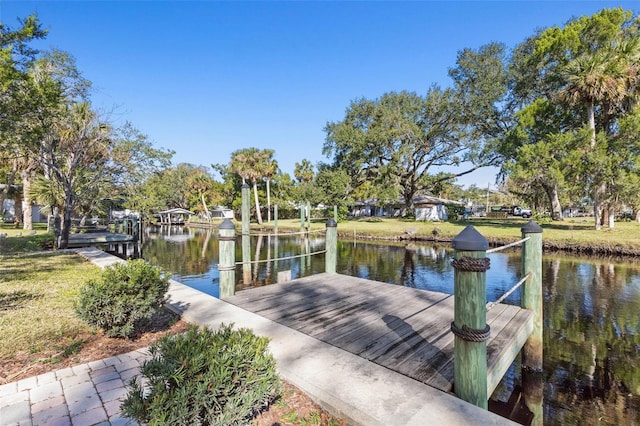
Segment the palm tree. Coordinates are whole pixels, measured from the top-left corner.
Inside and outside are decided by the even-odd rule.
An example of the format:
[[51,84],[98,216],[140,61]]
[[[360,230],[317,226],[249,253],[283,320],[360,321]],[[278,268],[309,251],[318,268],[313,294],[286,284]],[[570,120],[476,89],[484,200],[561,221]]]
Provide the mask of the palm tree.
[[[559,93],[561,99],[573,104],[585,106],[587,113],[587,125],[589,132],[589,143],[592,154],[596,151],[596,128],[595,111],[598,106],[605,108],[620,104],[627,95],[627,86],[626,71],[620,57],[614,49],[601,49],[597,51],[582,54],[567,64],[561,72],[567,84]],[[593,183],[592,192],[594,211],[595,227],[598,231],[602,227],[601,212],[601,198],[606,192],[606,182]],[[592,171],[592,175],[596,177],[600,175],[597,171]]]
[[294,175],[299,183],[305,182],[309,182],[313,180],[314,175],[313,166],[311,162],[307,159],[303,159],[300,163],[295,163]]
[[261,214],[257,187],[257,183],[262,177],[262,171],[261,160],[262,156],[261,151],[256,148],[246,148],[233,152],[229,168],[232,172],[238,174],[242,179],[244,185],[248,179],[252,183],[256,208],[256,214],[259,225],[263,223]]
[[206,171],[201,168],[196,168],[186,179],[186,186],[196,193],[202,204],[203,210],[208,221],[211,221],[211,216],[205,198],[206,193],[212,189],[213,181]]

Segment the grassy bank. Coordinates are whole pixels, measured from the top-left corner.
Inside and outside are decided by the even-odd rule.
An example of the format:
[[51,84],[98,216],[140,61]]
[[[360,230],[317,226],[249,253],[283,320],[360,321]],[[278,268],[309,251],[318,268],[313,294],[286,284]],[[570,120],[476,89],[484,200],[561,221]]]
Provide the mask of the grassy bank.
[[[499,219],[477,218],[459,221],[427,222],[401,219],[379,218],[361,218],[338,222],[338,233],[341,238],[403,240],[415,240],[449,242],[468,225],[473,225],[493,246],[515,241],[521,238],[521,229],[529,220],[515,218]],[[544,250],[560,250],[583,253],[596,253],[610,255],[629,255],[640,256],[640,222],[616,222],[614,229],[604,228],[599,231],[594,230],[593,218],[577,218],[542,225]],[[279,220],[278,225],[280,230],[300,230],[300,219],[295,220]],[[324,229],[326,220],[313,220],[310,229]],[[273,228],[273,222],[262,226],[252,225],[256,229],[260,228],[269,229]]]
[[1,363],[16,361],[30,360],[34,363],[54,363],[80,347],[84,339],[95,332],[76,316],[73,307],[73,302],[85,280],[99,275],[100,269],[73,253],[59,254],[53,253],[43,254],[25,254],[2,256],[0,274],[0,357]]

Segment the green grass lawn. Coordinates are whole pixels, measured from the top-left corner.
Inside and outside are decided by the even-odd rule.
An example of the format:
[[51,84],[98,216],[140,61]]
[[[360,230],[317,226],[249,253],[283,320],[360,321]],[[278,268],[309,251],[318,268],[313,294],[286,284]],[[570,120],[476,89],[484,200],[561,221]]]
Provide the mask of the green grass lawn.
[[0,343],[0,361],[6,361],[16,357],[28,357],[38,362],[55,362],[55,358],[79,345],[78,339],[82,336],[93,333],[92,328],[77,317],[73,307],[73,302],[78,294],[79,290],[86,280],[99,277],[100,269],[73,253],[60,254],[52,252],[43,254],[0,255]]

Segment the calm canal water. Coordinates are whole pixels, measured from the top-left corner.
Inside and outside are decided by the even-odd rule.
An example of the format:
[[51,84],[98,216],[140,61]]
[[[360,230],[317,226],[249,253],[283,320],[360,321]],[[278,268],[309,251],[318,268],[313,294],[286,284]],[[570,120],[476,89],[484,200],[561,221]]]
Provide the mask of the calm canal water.
[[[545,425],[582,425],[600,424],[613,425],[640,425],[640,261],[630,260],[545,255],[543,260],[544,312],[544,373],[538,382],[544,397],[542,410]],[[415,243],[389,244],[339,240],[337,272],[399,285],[453,294],[453,269],[450,265],[451,247]],[[175,279],[206,293],[218,297],[218,243],[214,231],[201,229],[174,228],[147,234],[142,250],[143,257],[172,273]],[[324,250],[323,234],[312,234],[306,239],[300,236],[252,237],[252,260],[291,256]],[[487,301],[496,301],[519,279],[520,263],[519,251],[490,253],[491,267],[487,272]],[[293,278],[324,272],[324,255],[320,255],[262,263],[252,269],[253,286],[266,285],[276,281],[277,271],[290,270]],[[527,377],[522,377],[517,359],[492,397],[491,411],[501,412],[509,399],[520,391],[532,388]],[[516,290],[504,303],[520,304],[520,293]],[[527,412],[519,414],[524,423],[531,414]],[[236,258],[241,259],[240,246],[238,241]],[[235,276],[243,278],[240,266]],[[240,290],[248,286],[241,283],[236,288]]]

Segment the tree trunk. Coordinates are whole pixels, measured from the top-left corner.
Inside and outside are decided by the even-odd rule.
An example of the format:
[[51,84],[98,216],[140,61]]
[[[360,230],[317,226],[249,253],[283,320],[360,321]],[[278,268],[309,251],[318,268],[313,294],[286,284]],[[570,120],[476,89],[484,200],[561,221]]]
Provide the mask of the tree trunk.
[[257,185],[257,181],[255,180],[253,181],[254,199],[255,197],[256,213],[257,219],[259,224],[263,224],[260,208],[258,194]]
[[[593,189],[594,218],[595,222],[595,229],[600,230],[602,226],[601,213],[600,209],[601,209],[600,195],[602,195],[603,191],[601,193],[601,186],[599,186]],[[587,110],[588,119],[588,123],[590,131],[590,146],[592,150],[595,149],[596,143],[595,113],[594,108],[594,104],[592,100],[588,105]]]
[[4,207],[4,201],[8,198],[11,188],[15,181],[15,163],[14,165],[14,170],[8,173],[4,188],[0,193],[0,209],[2,209],[2,213],[3,219],[5,214]]
[[596,142],[596,138],[595,115],[594,104],[592,100],[587,107],[588,123],[590,131],[590,146],[592,149],[595,148]]
[[608,226],[611,230],[612,229],[615,227],[615,209],[613,205],[611,204],[609,204],[608,209]]
[[209,211],[205,200],[204,193],[201,194],[201,199],[206,216],[208,221],[210,222],[211,220],[211,216]]
[[544,185],[544,188],[549,200],[551,206],[552,214],[552,219],[555,221],[562,221],[563,219],[562,207],[560,203],[558,194],[557,185]]
[[68,193],[66,197],[65,204],[63,208],[63,217],[59,248],[64,249],[68,248],[69,238],[71,227],[71,218],[73,206],[73,201],[72,196]]
[[31,186],[32,180],[31,171],[27,168],[22,174],[24,208],[23,213],[23,230],[33,230],[32,219],[32,203],[30,194],[31,190]]
[[636,222],[640,223],[640,208],[638,208],[635,213],[635,218]]
[[594,189],[593,194],[593,207],[594,211],[595,229],[600,231],[601,227],[601,214],[600,210],[601,206],[599,198],[599,187]]
[[23,220],[22,197],[23,194],[20,192],[15,192],[14,199],[14,224],[15,228],[19,228],[20,224]]

